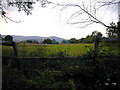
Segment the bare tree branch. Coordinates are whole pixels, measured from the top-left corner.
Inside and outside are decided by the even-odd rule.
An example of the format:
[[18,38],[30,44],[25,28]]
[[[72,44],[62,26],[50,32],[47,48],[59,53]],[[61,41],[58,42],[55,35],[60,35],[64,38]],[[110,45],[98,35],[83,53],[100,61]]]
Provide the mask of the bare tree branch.
[[[84,13],[85,12],[81,12],[80,10],[76,12],[70,16],[70,18],[66,21],[69,22],[74,18],[79,16],[79,15]],[[76,16],[76,14],[77,14],[77,15]]]
[[[84,7],[83,9],[80,5],[76,4],[57,4],[58,6],[62,6],[75,7],[79,7],[80,9],[81,10],[88,15],[92,22],[99,23],[104,26],[107,27],[107,25],[103,23],[103,22],[99,20],[87,11],[86,11]],[[72,16],[76,14],[74,12],[74,14]],[[82,13],[81,12],[81,14],[82,14]],[[76,24],[77,24],[77,23],[76,22]]]
[[[68,7],[66,8],[70,7],[74,7],[75,9],[75,7],[79,8],[79,10],[75,12],[71,15],[67,21],[68,24],[84,24],[82,23],[87,24],[82,26],[83,27],[84,27],[94,23],[97,23],[102,25],[108,28],[113,28],[115,27],[111,27],[103,22],[103,21],[98,18],[99,17],[95,15],[97,15],[97,11],[99,11],[99,9],[106,6],[110,7],[111,5],[115,5],[119,3],[117,2],[120,2],[119,0],[112,0],[104,2],[103,0],[103,2],[101,1],[99,2],[98,0],[97,3],[93,4],[91,1],[91,0],[90,1],[90,4],[87,6],[85,6],[85,2],[83,2],[81,1],[82,4],[77,4],[71,3],[73,4],[70,3],[66,4],[62,3],[64,4],[59,3],[58,2],[56,7]],[[80,19],[83,21],[75,21],[72,19],[77,18],[83,15],[84,14],[88,15],[83,19]]]
[[19,20],[21,21],[16,21],[11,19],[5,15],[3,15],[4,19],[5,19],[6,23],[8,23],[7,20],[8,19],[10,21],[17,23],[21,23],[23,21]]
[[[85,5],[85,2],[81,0],[81,2],[80,0],[81,4],[79,4],[79,1],[76,5],[73,0],[72,4],[70,3],[66,4],[68,3],[59,3],[57,0],[57,3],[54,3],[47,0],[34,0],[35,1],[40,2],[41,6],[42,7],[46,7],[46,4],[50,4],[53,3],[51,4],[56,5],[52,8],[61,7],[60,11],[62,11],[68,8],[69,7],[75,7],[79,9],[80,10],[78,10],[71,15],[67,21],[68,24],[76,24],[85,23],[87,24],[83,26],[87,26],[94,23],[98,23],[106,27],[110,27],[107,25],[101,20],[97,17],[97,11],[99,11],[99,9],[105,6],[117,5],[116,4],[120,1],[118,0],[111,0],[107,1],[95,0],[97,1],[91,0],[87,0],[89,1],[87,5]],[[2,4],[0,0],[0,10],[5,11],[4,9],[6,9],[6,7],[11,7],[9,6],[16,7],[18,8],[18,11],[23,11],[28,15],[29,15],[33,12],[30,11],[35,7],[31,6],[36,3],[34,2],[33,1],[33,0],[23,0],[25,1],[21,0],[3,0],[1,1],[6,1],[7,5],[3,5],[3,2]],[[80,17],[78,16],[82,16],[83,15],[87,16],[85,18],[83,17],[82,21],[78,20],[80,21],[76,21],[70,22],[74,19]],[[1,11],[1,16],[4,16],[4,18],[14,22],[15,21],[11,19],[6,16],[5,14],[3,15]],[[93,1],[96,3],[91,2]]]

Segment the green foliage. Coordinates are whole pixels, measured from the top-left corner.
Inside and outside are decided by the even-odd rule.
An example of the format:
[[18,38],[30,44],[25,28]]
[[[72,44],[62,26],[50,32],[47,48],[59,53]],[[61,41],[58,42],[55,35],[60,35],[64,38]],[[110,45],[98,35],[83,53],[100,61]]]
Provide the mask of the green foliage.
[[78,40],[74,38],[71,38],[69,41],[68,39],[69,43],[73,44],[74,43],[78,43]]
[[94,30],[90,36],[94,37],[97,36],[102,37],[103,36],[101,32],[95,31]]
[[25,41],[21,41],[21,43],[33,43],[36,44],[34,43],[38,44],[38,41],[34,40],[27,40]]
[[60,43],[64,44],[68,44],[70,42],[68,40],[64,40]]
[[69,80],[69,83],[72,90],[76,90],[74,81],[73,80]]
[[[17,46],[18,54],[19,57],[57,57],[72,56],[81,56],[85,54],[87,54],[89,56],[93,56],[94,54],[94,50],[93,52],[94,46],[94,44],[71,44],[55,45],[30,45],[22,44]],[[99,55],[105,56],[106,55],[110,55],[108,56],[113,55],[120,55],[120,52],[118,48],[119,48],[119,44],[116,42],[111,43],[107,42],[109,43],[105,42],[101,42],[99,46],[101,46],[97,49],[99,50]],[[3,46],[2,48],[2,52],[3,56],[12,56],[13,52],[13,48],[10,46]]]
[[[110,42],[101,42],[99,43],[98,52],[98,57],[104,56],[111,57],[116,57],[120,55],[119,46],[119,42],[113,41],[115,42],[112,42],[108,41]],[[89,43],[87,47],[87,45],[84,47],[87,48],[87,51],[84,56],[89,57],[87,58],[94,59],[96,57],[95,54],[94,47],[92,46],[93,47],[89,46]]]
[[69,54],[67,50],[62,51],[64,50],[58,50],[57,52],[57,56],[60,57],[69,56]]
[[12,56],[13,54],[13,50],[12,46],[2,46],[2,56]]
[[[57,44],[53,45],[31,45],[23,44],[19,44],[17,47],[18,53],[18,57],[57,57],[72,56],[81,56],[86,54],[88,58],[89,57],[93,57],[94,55],[94,44],[63,44],[59,45],[61,44],[55,45]],[[98,52],[99,50],[99,54],[100,56],[104,56],[108,55],[108,56],[112,55],[116,56],[120,55],[119,47],[119,43],[115,42],[111,43],[113,42],[109,43],[111,42],[101,42],[99,45]],[[5,56],[12,56],[13,52],[13,48],[10,46],[2,46],[2,55]]]
[[9,35],[8,35],[3,39],[6,41],[13,41],[13,37]]
[[59,44],[59,42],[57,42],[54,38],[52,41],[52,44]]
[[101,42],[99,46],[100,46],[99,49],[99,55],[102,56],[119,56],[120,54],[119,47],[119,43],[117,42]]
[[23,44],[24,45],[20,45],[18,48],[18,56],[27,57],[42,57],[46,56],[46,51],[44,47],[45,46],[41,46],[29,45],[31,46],[27,45]]
[[94,43],[95,41],[96,36],[98,36],[100,38],[103,36],[101,32],[95,31],[93,31],[91,35],[88,35],[84,38],[79,39],[79,40],[75,38],[72,38],[67,41],[63,40],[62,43],[68,43],[69,41],[70,44],[81,43]]
[[55,61],[48,60],[20,60],[20,66],[21,67],[17,68],[13,66],[9,67],[8,66],[3,64],[2,72],[3,74],[3,89],[6,90],[16,90],[16,89],[20,90],[31,89],[29,90],[38,89],[52,89],[59,90],[63,89],[78,90],[78,89],[83,90],[94,90],[92,89],[99,90],[107,90],[112,89],[119,90],[120,88],[120,79],[119,81],[120,74],[119,69],[120,71],[120,63],[119,58],[105,58],[97,59],[94,63],[92,60],[85,58],[81,59],[69,60],[53,60]]
[[49,39],[45,39],[44,41],[43,39],[43,44],[59,44],[59,42],[57,42],[54,38],[53,40]]
[[111,28],[107,28],[106,32],[107,32],[108,37],[118,37],[118,30],[117,28],[116,30],[117,26],[113,21],[111,24],[110,22],[110,27],[113,27]]
[[95,31],[93,31],[91,35],[87,35],[86,38],[81,38],[79,41],[79,42],[84,43],[94,43],[95,41],[96,36],[98,36],[100,38],[103,36],[101,32]]
[[46,39],[42,42],[45,44],[52,44],[52,40],[50,39]]
[[83,56],[87,56],[86,57],[93,60],[94,59],[94,55],[95,51],[94,53],[94,48],[89,46],[85,46],[87,49],[87,51],[85,55]]

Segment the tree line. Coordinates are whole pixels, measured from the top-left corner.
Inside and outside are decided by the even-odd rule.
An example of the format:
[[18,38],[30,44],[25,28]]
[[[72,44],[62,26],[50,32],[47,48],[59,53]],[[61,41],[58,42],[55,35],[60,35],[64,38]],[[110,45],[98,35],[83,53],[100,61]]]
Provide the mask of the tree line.
[[39,42],[36,40],[28,40],[22,41],[19,43],[29,43],[42,44],[59,44],[59,42],[54,39],[52,39],[46,38],[48,39],[44,39],[44,40]]
[[[67,41],[66,42],[71,44],[78,43],[94,43],[95,41],[96,35],[99,35],[97,36],[102,37],[104,35],[102,33],[97,31],[93,31],[91,35],[88,35],[84,38],[79,39],[73,38],[72,38]],[[65,41],[65,40],[61,42],[64,43],[65,43]]]

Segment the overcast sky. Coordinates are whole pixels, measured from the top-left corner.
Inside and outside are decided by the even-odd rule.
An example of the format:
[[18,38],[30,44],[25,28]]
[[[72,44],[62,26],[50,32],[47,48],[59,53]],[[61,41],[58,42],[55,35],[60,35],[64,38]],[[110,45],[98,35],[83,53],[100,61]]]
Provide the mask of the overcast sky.
[[[94,31],[96,30],[100,32],[105,36],[106,34],[106,28],[103,26],[99,24],[95,24],[89,25],[90,26],[84,28],[80,28],[79,25],[66,24],[67,21],[72,14],[76,10],[77,12],[76,8],[69,8],[60,12],[60,8],[54,8],[53,10],[53,5],[48,5],[47,7],[43,8],[42,9],[40,5],[36,5],[33,11],[32,10],[32,15],[27,16],[25,13],[21,12],[22,13],[16,12],[10,9],[12,11],[8,12],[9,18],[10,16],[13,20],[17,20],[17,21],[21,20],[23,22],[19,23],[15,23],[10,21],[9,20],[7,24],[5,21],[6,20],[0,18],[0,33],[3,35],[14,35],[31,36],[42,36],[46,37],[51,36],[55,36],[67,39],[74,38],[81,39],[79,38],[86,37],[89,33],[89,35]],[[109,23],[113,21],[116,22],[118,21],[117,12],[117,6],[112,9],[105,8],[100,11],[100,12],[96,15],[100,17],[100,19],[108,25]],[[79,0],[75,0],[77,1]]]

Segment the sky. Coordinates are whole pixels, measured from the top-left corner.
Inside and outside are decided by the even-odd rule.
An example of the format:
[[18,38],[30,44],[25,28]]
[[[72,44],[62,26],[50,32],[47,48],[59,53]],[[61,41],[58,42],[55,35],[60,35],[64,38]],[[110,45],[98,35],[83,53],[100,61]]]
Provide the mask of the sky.
[[[21,13],[14,11],[16,10],[11,9],[10,8],[8,13],[7,13],[12,19],[17,21],[21,20],[21,23],[16,23],[9,21],[6,24],[5,20],[0,17],[0,34],[5,35],[14,35],[31,36],[40,36],[44,37],[55,36],[60,37],[66,39],[74,38],[79,39],[83,37],[86,37],[89,33],[89,35],[94,31],[96,30],[100,32],[105,36],[106,36],[106,27],[103,26],[99,24],[93,24],[88,26],[84,28],[79,27],[79,25],[67,24],[67,22],[70,17],[74,12],[75,11],[77,11],[77,9],[73,7],[71,9],[71,7],[66,9],[61,12],[60,10],[62,9],[58,8],[52,8],[55,6],[51,5],[46,6],[48,7],[43,8],[38,4],[37,4],[32,12],[32,15],[27,16],[24,12],[19,12]],[[117,22],[118,20],[117,9],[116,7],[111,9],[105,8],[101,10],[101,11],[97,13],[97,15],[100,19],[101,20],[108,25],[111,21]],[[87,16],[82,15],[84,16],[74,19],[71,20],[75,21],[73,20],[78,20],[83,18]]]

